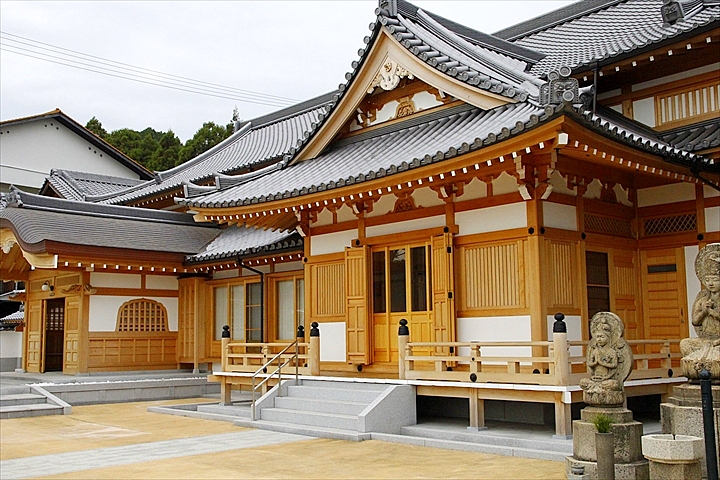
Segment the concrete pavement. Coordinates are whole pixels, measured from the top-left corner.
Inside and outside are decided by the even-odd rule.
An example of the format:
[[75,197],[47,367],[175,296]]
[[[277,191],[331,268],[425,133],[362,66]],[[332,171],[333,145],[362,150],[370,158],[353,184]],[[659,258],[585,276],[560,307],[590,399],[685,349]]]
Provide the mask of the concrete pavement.
[[438,449],[376,441],[354,442],[304,437],[296,435],[236,427],[229,423],[151,413],[146,411],[149,406],[190,401],[162,401],[73,407],[73,415],[0,420],[0,478],[199,478],[388,478],[565,479],[564,465],[559,462]]

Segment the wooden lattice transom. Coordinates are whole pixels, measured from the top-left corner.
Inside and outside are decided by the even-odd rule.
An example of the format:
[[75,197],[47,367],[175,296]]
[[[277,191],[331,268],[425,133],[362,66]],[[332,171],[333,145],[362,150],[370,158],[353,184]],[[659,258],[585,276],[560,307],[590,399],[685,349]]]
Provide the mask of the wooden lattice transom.
[[124,303],[118,311],[117,326],[116,330],[119,332],[162,332],[167,331],[167,312],[164,306],[160,303],[153,300],[143,298],[129,301]]

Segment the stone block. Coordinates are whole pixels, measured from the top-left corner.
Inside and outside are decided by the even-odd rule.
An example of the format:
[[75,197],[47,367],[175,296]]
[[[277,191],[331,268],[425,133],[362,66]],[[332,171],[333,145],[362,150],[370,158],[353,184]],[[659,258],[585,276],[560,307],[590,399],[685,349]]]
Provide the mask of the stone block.
[[[643,460],[641,439],[642,435],[642,423],[634,421],[623,423],[616,423],[612,425],[611,430],[614,435],[615,462],[618,464],[623,463],[631,463]],[[595,439],[596,427],[591,423],[581,420],[575,420],[573,423],[573,451],[576,458],[582,460],[594,462],[597,461]]]
[[644,456],[650,460],[657,462],[670,464],[675,463],[691,463],[703,458],[704,454],[703,445],[703,439],[695,436],[664,434],[658,434],[654,435],[647,435],[642,437],[642,452]]
[[649,465],[649,473],[651,479],[672,479],[695,480],[700,480],[702,477],[701,461],[697,461],[687,464],[683,463],[677,464],[665,464],[651,461]]
[[[625,464],[615,464],[615,480],[650,480],[649,464],[647,460]],[[569,475],[573,464],[579,464],[585,468],[585,475],[592,480],[597,480],[597,466],[596,462],[580,460],[574,457],[566,457],[566,474]]]

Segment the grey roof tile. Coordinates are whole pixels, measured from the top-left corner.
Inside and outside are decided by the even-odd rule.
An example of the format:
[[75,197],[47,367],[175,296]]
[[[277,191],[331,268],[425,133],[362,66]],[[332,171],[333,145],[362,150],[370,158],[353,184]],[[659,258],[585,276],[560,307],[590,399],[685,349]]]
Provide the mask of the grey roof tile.
[[720,146],[720,119],[712,119],[707,121],[666,131],[659,135],[662,139],[676,148],[689,151],[698,151]]
[[308,194],[313,186],[318,190],[326,190],[418,167],[442,158],[448,158],[462,148],[475,149],[510,135],[510,129],[537,124],[544,110],[529,103],[510,104],[486,111],[467,105],[457,107],[356,135],[334,143],[319,157],[292,165],[259,178],[251,182],[189,199],[179,200],[180,204],[204,207],[247,205]]
[[[63,198],[82,201],[88,196],[106,195],[117,192],[124,189],[138,185],[144,182],[143,180],[73,171],[56,169],[52,169],[50,175],[46,179],[47,185]],[[42,190],[46,191],[45,185]]]
[[[578,2],[577,11],[564,17],[556,18],[551,15],[547,17],[540,17],[527,29],[527,34],[522,34],[522,29],[502,31],[495,34],[507,38],[513,38],[518,45],[545,53],[547,56],[532,67],[531,74],[544,75],[565,65],[573,69],[599,61],[610,59],[637,49],[652,47],[666,40],[674,38],[703,26],[708,26],[720,20],[720,5],[707,5],[697,13],[670,26],[663,26],[661,11],[663,0],[626,0],[618,1]],[[545,28],[541,25],[543,21],[547,22]]]
[[15,190],[9,195],[3,195],[0,204],[0,226],[13,229],[24,248],[42,248],[43,242],[48,241],[71,244],[135,250],[192,254],[196,253],[220,233],[216,225],[195,223],[189,214],[116,206],[107,206],[34,195]]
[[289,249],[302,250],[302,239],[298,233],[293,232],[277,231],[249,228],[242,226],[230,226],[198,253],[187,258],[188,263],[199,263],[223,259],[252,256],[277,251],[285,251]]

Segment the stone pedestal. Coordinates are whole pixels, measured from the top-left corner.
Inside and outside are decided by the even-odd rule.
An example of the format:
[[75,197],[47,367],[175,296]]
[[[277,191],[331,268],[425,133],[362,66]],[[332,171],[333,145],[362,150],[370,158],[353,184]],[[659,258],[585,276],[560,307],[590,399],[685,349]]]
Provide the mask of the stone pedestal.
[[642,423],[633,420],[633,416],[631,411],[622,407],[587,407],[581,411],[581,419],[573,421],[573,456],[566,458],[566,472],[570,473],[571,464],[579,464],[585,467],[585,473],[593,479],[597,479],[597,461],[595,439],[596,428],[592,421],[598,414],[604,414],[613,419],[611,430],[614,435],[615,477],[618,480],[632,479],[649,480],[649,464],[642,454],[641,438],[642,434]]
[[[673,388],[673,396],[669,398],[667,403],[661,403],[661,413],[662,431],[666,434],[695,436],[702,440],[703,457],[701,463],[703,477],[707,478],[707,467],[704,452],[704,432],[702,410],[702,403],[700,391],[700,385],[690,384],[684,384]],[[712,385],[716,446],[718,450],[718,458],[720,458],[720,385]]]
[[701,480],[702,472],[700,460],[704,457],[703,444],[703,439],[694,436],[663,434],[642,436],[643,455],[650,461],[650,480],[670,479]]

